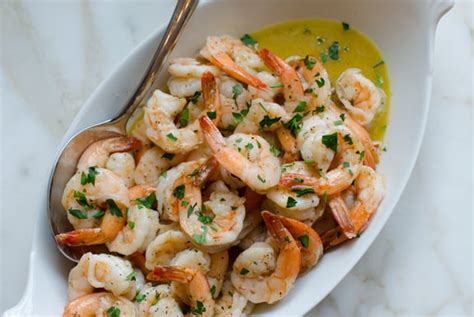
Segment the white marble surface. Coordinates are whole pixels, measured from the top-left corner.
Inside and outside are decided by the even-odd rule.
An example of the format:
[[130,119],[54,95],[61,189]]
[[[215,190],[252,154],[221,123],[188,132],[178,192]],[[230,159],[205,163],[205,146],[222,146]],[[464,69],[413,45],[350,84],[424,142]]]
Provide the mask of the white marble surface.
[[[397,207],[382,233],[358,264],[319,306],[308,315],[315,316],[412,316],[416,315],[471,316],[473,312],[473,220],[472,211],[473,99],[473,39],[472,2],[459,2],[440,22],[436,38],[432,103],[425,137],[418,161],[409,183]],[[57,145],[76,112],[98,84],[129,51],[169,17],[173,5],[172,1],[107,2],[51,1],[22,2],[5,0],[0,3],[1,35],[1,63],[0,73],[1,95],[1,223],[0,312],[17,302],[24,288],[34,222],[42,191],[37,188],[47,176]]]

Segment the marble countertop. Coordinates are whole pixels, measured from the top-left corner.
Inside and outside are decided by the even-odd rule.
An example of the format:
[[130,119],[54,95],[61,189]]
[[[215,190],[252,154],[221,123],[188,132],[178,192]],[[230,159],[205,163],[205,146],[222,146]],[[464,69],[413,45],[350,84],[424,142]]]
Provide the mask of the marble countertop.
[[[312,312],[308,316],[412,316],[416,315],[471,316],[473,312],[473,241],[472,189],[473,121],[473,39],[472,2],[458,2],[440,22],[435,43],[433,90],[426,134],[417,163],[410,180],[393,214],[379,237],[360,261],[335,289]],[[1,230],[0,234],[1,274],[0,313],[18,301],[25,285],[34,222],[42,191],[37,188],[47,176],[56,148],[68,126],[83,103],[101,81],[122,59],[155,28],[166,21],[172,11],[173,1],[107,2],[103,1],[27,2],[5,0],[0,3],[1,37],[0,93],[1,99]]]

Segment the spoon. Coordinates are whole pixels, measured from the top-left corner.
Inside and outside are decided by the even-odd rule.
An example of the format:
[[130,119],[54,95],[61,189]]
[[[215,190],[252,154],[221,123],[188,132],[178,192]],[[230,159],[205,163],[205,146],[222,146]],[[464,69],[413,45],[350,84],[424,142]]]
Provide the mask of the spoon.
[[[68,232],[73,229],[67,218],[66,212],[61,203],[62,194],[66,184],[75,172],[77,163],[84,150],[93,143],[99,140],[112,137],[126,135],[126,129],[127,121],[138,107],[144,103],[145,99],[149,94],[152,86],[164,62],[174,47],[182,30],[191,16],[199,1],[200,0],[178,0],[173,14],[144,77],[134,94],[116,118],[94,125],[79,132],[69,139],[61,151],[53,167],[49,181],[48,216],[53,237],[60,233]],[[58,244],[55,238],[56,245],[63,255],[76,263],[85,252],[92,252],[96,253],[106,251],[104,246],[93,246],[71,247]]]

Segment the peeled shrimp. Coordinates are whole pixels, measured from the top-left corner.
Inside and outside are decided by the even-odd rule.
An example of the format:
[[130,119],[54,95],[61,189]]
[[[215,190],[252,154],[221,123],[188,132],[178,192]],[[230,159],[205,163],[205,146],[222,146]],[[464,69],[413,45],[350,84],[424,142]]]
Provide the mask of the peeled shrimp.
[[134,317],[139,315],[134,304],[129,300],[123,297],[114,295],[106,292],[101,292],[99,293],[89,294],[78,298],[69,303],[65,308],[63,313],[63,317],[79,317],[100,316],[104,316],[106,315],[111,316],[114,311],[116,316],[121,316]]
[[222,296],[217,299],[215,305],[215,317],[245,317],[250,314],[254,306],[253,303],[250,302],[241,294],[234,288],[230,280],[226,280],[223,285],[222,292]]
[[109,157],[105,166],[108,169],[112,171],[120,177],[121,177],[127,187],[130,187],[134,185],[134,181],[135,161],[133,157],[130,153],[112,153]]
[[[225,169],[242,180],[247,185],[251,188],[257,191],[263,191],[276,185],[280,177],[280,163],[278,159],[270,150],[270,146],[266,140],[258,136],[241,134],[233,134],[228,142],[232,142],[234,146],[229,146],[220,132],[208,117],[203,117],[199,120],[207,143],[213,152],[215,157]],[[241,154],[235,147],[239,148],[239,139],[241,139]],[[245,157],[242,153],[246,153]]]
[[[79,229],[66,233],[60,234],[56,236],[57,242],[69,245],[82,245],[101,244],[113,240],[125,223],[126,219],[125,214],[126,209],[129,204],[128,192],[123,180],[114,173],[106,169],[100,168],[94,168],[94,181],[89,181],[83,185],[84,179],[80,171],[73,176],[66,185],[62,199],[62,205],[68,212],[68,218],[73,225]],[[88,225],[93,225],[98,222],[102,218],[99,228],[92,228]],[[107,208],[105,213],[98,208]],[[87,224],[82,223],[83,220],[89,220]]]
[[305,59],[300,59],[297,65],[298,71],[305,82],[303,84],[306,90],[310,95],[308,111],[314,110],[316,107],[326,105],[330,100],[332,92],[331,84],[329,76],[326,70],[320,60],[314,57],[306,56]]
[[137,278],[141,273],[134,271],[129,261],[123,259],[116,256],[105,254],[93,254],[89,252],[84,254],[77,265],[70,271],[68,283],[68,294],[70,301],[86,294],[92,293],[97,288],[102,288],[112,293],[117,296],[122,295],[132,299],[138,287],[137,282]]
[[135,298],[139,300],[138,307],[138,312],[141,317],[182,317],[183,315],[179,304],[173,294],[169,285],[165,284],[154,286],[150,284],[146,284],[143,289],[139,292]]
[[[234,287],[250,301],[254,303],[273,303],[281,299],[286,295],[293,285],[300,271],[301,259],[301,253],[295,240],[287,229],[283,225],[281,221],[275,217],[269,217],[269,213],[264,211],[262,215],[270,234],[275,241],[280,252],[273,262],[271,255],[268,251],[263,253],[264,259],[254,254],[248,254],[248,249],[240,254],[235,261],[231,277],[232,282]],[[251,268],[258,268],[263,265],[266,266],[261,272],[259,269],[252,273]],[[270,255],[270,261],[264,261],[265,254]]]
[[213,64],[230,76],[242,82],[260,89],[264,89],[268,86],[264,83],[251,73],[252,70],[259,68],[263,68],[263,64],[257,54],[238,40],[229,36],[209,36],[206,41],[206,46],[199,52],[203,57],[207,59]]
[[121,152],[128,152],[133,151],[139,149],[142,145],[140,141],[134,137],[114,137],[112,138],[104,139],[91,144],[84,152],[81,156],[78,162],[77,167],[79,171],[85,170],[90,167],[105,167],[109,158],[110,154]]
[[191,243],[186,235],[180,231],[174,230],[170,230],[165,232],[158,235],[148,246],[146,250],[146,261],[145,265],[150,271],[157,265],[169,265],[176,254],[182,251],[191,247]]
[[242,121],[237,127],[234,132],[235,133],[258,134],[260,130],[269,131],[273,131],[281,127],[282,122],[287,122],[290,118],[287,114],[284,108],[276,103],[264,101],[265,100],[259,98],[252,100],[251,105],[247,114]]
[[361,125],[366,126],[370,124],[376,113],[383,104],[385,97],[384,92],[378,88],[368,79],[362,74],[360,69],[351,68],[344,71],[339,77],[336,82],[336,92],[340,100],[354,119]]
[[159,180],[161,174],[171,167],[177,158],[176,156],[171,160],[167,159],[164,151],[157,147],[153,146],[145,151],[141,156],[135,169],[133,177],[136,184],[157,184]]
[[147,275],[147,279],[154,281],[175,281],[186,285],[190,300],[191,312],[194,315],[199,315],[204,317],[209,316],[213,316],[214,312],[214,301],[211,294],[209,285],[205,276],[200,270],[173,266],[156,266],[152,272]]

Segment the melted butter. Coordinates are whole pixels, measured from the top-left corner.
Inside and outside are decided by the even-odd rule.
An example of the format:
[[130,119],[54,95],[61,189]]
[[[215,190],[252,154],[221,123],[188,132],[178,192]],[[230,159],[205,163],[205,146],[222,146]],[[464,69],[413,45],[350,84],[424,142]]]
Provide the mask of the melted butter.
[[387,67],[385,63],[376,67],[373,67],[383,60],[381,53],[373,42],[363,34],[350,26],[348,30],[344,30],[341,22],[321,19],[310,19],[306,20],[294,20],[274,25],[252,33],[251,36],[258,41],[260,48],[266,48],[284,58],[293,55],[321,57],[321,53],[327,53],[329,48],[335,41],[339,42],[339,61],[328,58],[324,65],[328,72],[333,87],[336,80],[342,72],[348,68],[359,68],[366,77],[375,83],[384,80],[380,86],[384,91],[387,97],[382,109],[376,115],[369,130],[372,139],[382,141],[384,136],[388,120],[391,94]]

